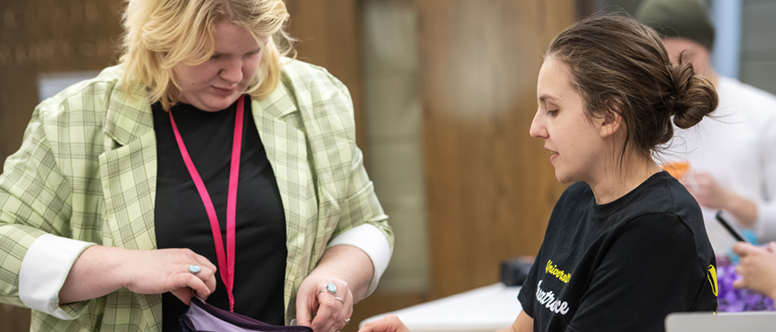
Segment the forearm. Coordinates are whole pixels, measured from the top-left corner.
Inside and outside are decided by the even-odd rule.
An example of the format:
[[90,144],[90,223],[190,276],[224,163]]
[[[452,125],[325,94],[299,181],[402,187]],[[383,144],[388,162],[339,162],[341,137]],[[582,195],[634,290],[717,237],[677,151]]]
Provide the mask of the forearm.
[[93,246],[86,249],[80,256],[72,267],[59,293],[60,304],[70,303],[87,300],[103,296],[124,287],[124,277],[120,271],[121,262],[127,258],[128,250],[119,248],[98,246]]
[[327,247],[330,248],[341,245],[348,245],[362,250],[367,255],[371,262],[373,267],[373,273],[371,281],[364,297],[369,296],[376,288],[380,278],[385,271],[390,261],[392,254],[390,238],[392,239],[392,235],[387,236],[377,227],[371,224],[364,223],[338,235],[330,241]]
[[353,296],[353,302],[356,303],[365,297],[374,273],[374,267],[368,255],[363,251],[356,247],[348,245],[338,245],[327,249],[317,266],[310,275],[318,274],[334,276],[347,282]]
[[724,209],[735,217],[740,222],[743,227],[750,228],[754,228],[758,215],[758,206],[753,202],[736,194],[731,192],[727,201],[727,204],[725,204]]
[[[141,294],[158,294],[170,292],[187,304],[194,292],[202,297],[207,297],[216,287],[215,273],[217,268],[206,258],[188,249],[131,250],[109,247],[95,247],[85,250],[73,265],[59,294],[60,303],[67,303],[96,298],[126,287],[129,291]],[[200,266],[199,272],[189,272],[190,265]]]
[[495,332],[529,332],[533,331],[533,319],[524,311],[522,309],[511,326],[500,329]]

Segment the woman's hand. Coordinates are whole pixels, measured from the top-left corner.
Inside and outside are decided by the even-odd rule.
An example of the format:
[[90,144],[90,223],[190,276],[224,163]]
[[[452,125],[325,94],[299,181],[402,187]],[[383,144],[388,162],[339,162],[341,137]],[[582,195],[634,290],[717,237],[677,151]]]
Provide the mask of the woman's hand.
[[[110,247],[92,246],[83,252],[71,269],[59,294],[60,303],[71,303],[100,297],[119,289],[126,288],[135,293],[148,294],[157,294],[171,292],[188,305],[194,293],[204,299],[216,289],[216,267],[204,257],[186,249],[170,249],[141,251]],[[189,271],[190,265],[198,265],[201,270],[195,274]]]
[[389,315],[383,318],[365,324],[358,332],[411,332],[396,315]]
[[[372,279],[374,268],[368,255],[358,248],[350,245],[338,245],[327,249],[317,266],[302,283],[297,294],[296,304],[297,324],[312,327],[315,332],[333,332],[342,329],[350,320],[353,309],[353,305],[364,297]],[[336,291],[333,295],[324,289],[330,282],[336,287]]]
[[[203,256],[199,255],[188,249],[161,249],[163,250],[139,251],[131,251],[127,258],[127,277],[123,286],[133,292],[143,294],[156,294],[170,292],[189,306],[192,297],[196,295],[205,300],[216,288],[216,266]],[[196,265],[200,267],[200,271],[195,274],[188,270],[191,265]]]
[[772,298],[776,297],[776,243],[772,242],[768,244],[766,248],[757,247],[746,243],[739,242],[733,245],[733,250],[739,257],[739,264],[736,268],[736,272],[743,278],[734,282],[734,288],[748,288],[764,294]]
[[[349,321],[353,311],[353,296],[348,283],[340,279],[321,275],[312,274],[304,280],[299,289],[296,302],[297,312],[297,324],[305,326],[309,326],[316,332],[333,332],[341,330]],[[329,288],[337,290],[333,293],[329,292]],[[335,287],[329,287],[330,282]]]

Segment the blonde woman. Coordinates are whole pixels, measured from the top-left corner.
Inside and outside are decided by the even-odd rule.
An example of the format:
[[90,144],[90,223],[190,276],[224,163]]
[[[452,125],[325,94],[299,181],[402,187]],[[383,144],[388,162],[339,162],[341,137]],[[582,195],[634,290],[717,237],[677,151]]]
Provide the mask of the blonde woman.
[[310,326],[316,331],[337,331],[349,322],[353,305],[373,291],[390,258],[394,237],[362,164],[362,156],[355,144],[352,105],[347,88],[324,69],[283,57],[292,52],[291,40],[283,29],[289,15],[282,0],[130,0],[124,17],[125,36],[120,64],[41,103],[34,111],[20,150],[7,159],[0,180],[0,302],[33,308],[32,331],[180,331],[178,320],[193,296],[205,297],[210,304],[277,325],[295,323]]

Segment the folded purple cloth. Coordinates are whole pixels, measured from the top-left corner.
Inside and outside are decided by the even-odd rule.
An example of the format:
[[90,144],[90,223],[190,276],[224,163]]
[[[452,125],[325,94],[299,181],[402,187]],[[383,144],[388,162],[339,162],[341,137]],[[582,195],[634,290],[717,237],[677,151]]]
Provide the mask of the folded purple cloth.
[[180,322],[184,332],[276,332],[280,331],[285,332],[312,332],[311,327],[301,326],[279,326],[268,324],[252,318],[215,307],[195,297],[191,299],[191,304],[187,312],[180,317]]

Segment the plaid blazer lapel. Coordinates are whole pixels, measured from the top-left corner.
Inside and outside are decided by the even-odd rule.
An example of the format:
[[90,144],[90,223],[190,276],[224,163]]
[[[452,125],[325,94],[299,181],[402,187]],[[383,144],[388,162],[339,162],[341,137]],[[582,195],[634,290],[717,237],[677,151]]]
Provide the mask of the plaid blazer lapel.
[[[105,123],[105,152],[99,156],[101,178],[106,208],[103,229],[103,244],[112,246],[135,250],[147,250],[156,249],[154,211],[157,171],[156,139],[150,105],[142,95],[127,96],[121,93],[115,93],[112,97],[107,111]],[[152,325],[161,324],[161,294],[145,295],[119,291],[108,295],[107,304],[123,310],[132,310],[125,307],[126,301],[136,301],[142,310],[145,322]],[[131,296],[131,300],[126,297]]]
[[147,250],[156,248],[154,221],[154,204],[157,171],[156,141],[150,105],[142,95],[129,96],[119,93],[112,96],[105,120],[105,152],[99,157],[101,177],[106,206],[105,220],[107,228],[103,234],[109,245],[130,249]]
[[309,272],[305,267],[310,266],[313,239],[317,226],[317,202],[313,175],[308,157],[308,151],[306,136],[296,104],[285,86],[281,83],[274,93],[260,101],[252,100],[253,116],[263,145],[274,172],[283,204],[286,221],[287,249],[286,279],[284,293],[284,297],[287,316],[293,318],[295,314],[295,306],[292,301],[295,297],[295,291]]

